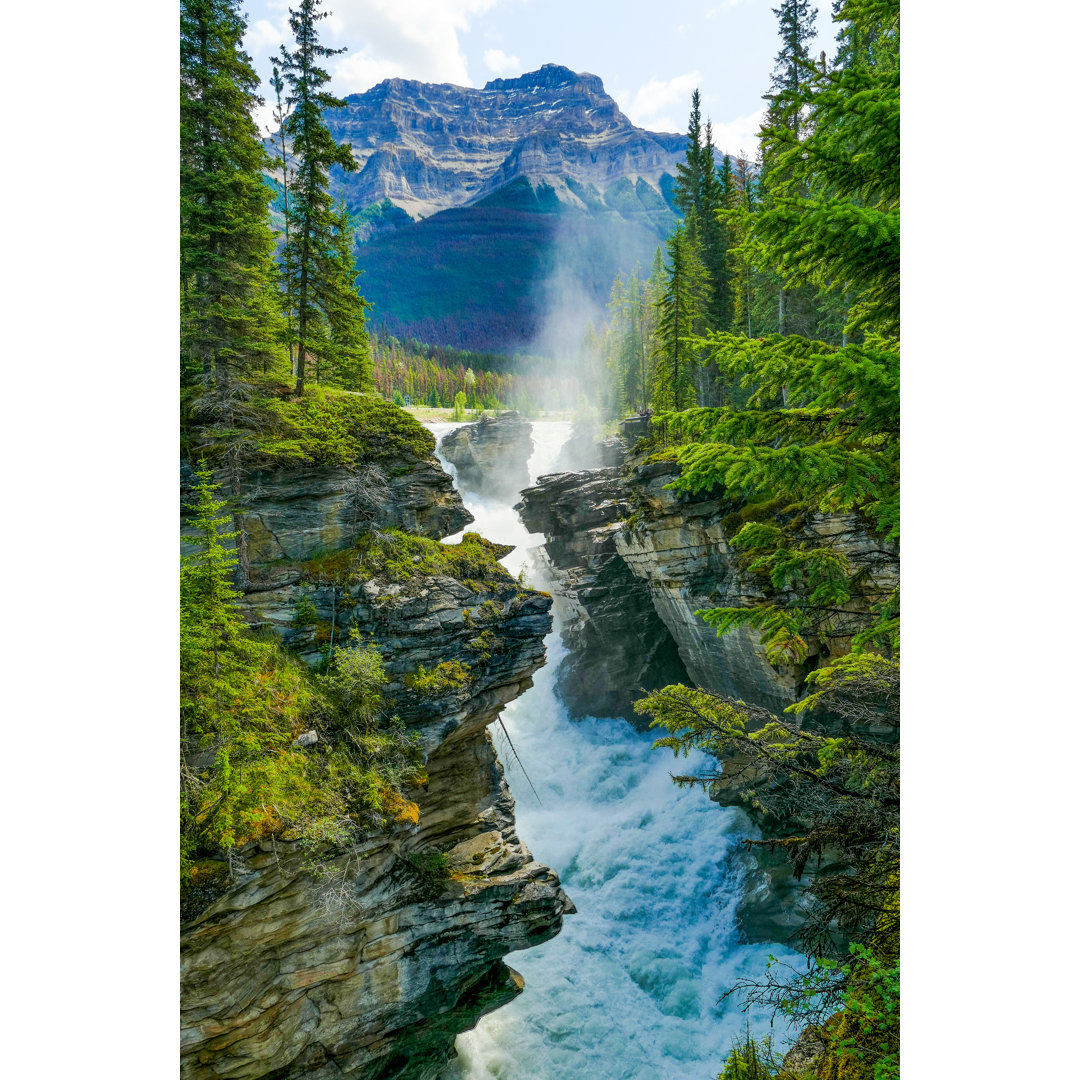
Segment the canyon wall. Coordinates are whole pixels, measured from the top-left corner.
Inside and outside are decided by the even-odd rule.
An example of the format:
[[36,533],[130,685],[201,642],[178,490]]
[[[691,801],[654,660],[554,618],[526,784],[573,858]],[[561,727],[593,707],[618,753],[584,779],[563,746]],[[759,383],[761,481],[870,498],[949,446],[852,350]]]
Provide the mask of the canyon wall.
[[[207,1078],[434,1078],[450,1059],[456,1035],[522,990],[522,980],[501,961],[506,953],[548,940],[574,908],[553,871],[535,861],[515,831],[514,804],[488,730],[505,704],[524,692],[545,657],[543,639],[551,624],[551,597],[525,589],[494,564],[479,581],[436,572],[357,579],[339,571],[357,566],[349,553],[362,536],[350,517],[349,494],[355,471],[310,466],[267,469],[247,476],[243,520],[250,537],[251,584],[241,604],[251,622],[275,632],[313,665],[354,627],[379,646],[390,681],[384,692],[389,709],[421,737],[427,781],[410,795],[419,807],[418,822],[405,817],[342,848],[313,849],[281,837],[250,843],[223,861],[215,886],[190,891],[182,904],[182,1078]],[[391,493],[379,522],[438,539],[470,518],[436,460],[385,462]],[[408,689],[406,676],[447,661],[469,666],[469,680],[436,695]],[[327,736],[314,729],[300,738],[314,742]],[[486,544],[492,562],[506,550]],[[306,602],[309,621],[296,618]],[[435,852],[444,865],[432,869]]]

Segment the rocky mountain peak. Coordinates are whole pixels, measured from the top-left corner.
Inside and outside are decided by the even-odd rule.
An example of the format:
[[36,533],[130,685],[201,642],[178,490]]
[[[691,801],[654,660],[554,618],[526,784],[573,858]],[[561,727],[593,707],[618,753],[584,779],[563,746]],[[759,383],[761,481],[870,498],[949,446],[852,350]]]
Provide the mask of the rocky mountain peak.
[[576,73],[562,65],[549,63],[544,65],[537,71],[525,73],[517,78],[497,78],[486,83],[483,89],[487,91],[496,90],[529,90],[562,88],[571,85],[582,88],[595,95],[606,95],[601,78],[589,73]]
[[364,93],[347,96],[344,108],[328,111],[325,117],[336,140],[349,143],[360,170],[341,179],[342,192],[354,212],[389,200],[415,220],[443,210],[470,205],[524,175],[534,187],[544,183],[558,190],[560,201],[577,203],[565,181],[595,185],[601,192],[623,177],[633,183],[642,179],[656,189],[664,173],[672,174],[684,151],[684,136],[653,133],[635,127],[605,90],[601,78],[552,63],[517,77],[490,80],[482,89],[396,78],[385,80]]

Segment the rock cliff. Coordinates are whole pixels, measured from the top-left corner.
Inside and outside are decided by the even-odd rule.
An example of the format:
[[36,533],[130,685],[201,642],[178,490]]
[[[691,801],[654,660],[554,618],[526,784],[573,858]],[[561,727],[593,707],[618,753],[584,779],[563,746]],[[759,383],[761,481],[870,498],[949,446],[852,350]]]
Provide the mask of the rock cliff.
[[542,477],[538,486],[525,490],[517,508],[528,530],[545,533],[546,542],[540,553],[560,586],[556,593],[563,610],[563,637],[569,651],[558,669],[558,692],[572,715],[621,716],[638,723],[632,704],[641,692],[688,679],[675,642],[656,613],[647,585],[633,574],[616,550],[616,539],[632,509],[627,499],[627,489],[617,467]]
[[[388,199],[414,217],[423,217],[482,198],[521,177],[554,187],[560,200],[582,207],[586,203],[572,186],[590,184],[602,191],[621,178],[644,179],[656,190],[664,173],[672,177],[685,149],[684,135],[652,133],[634,126],[605,91],[600,77],[548,63],[540,69],[515,78],[494,79],[480,89],[394,78],[385,80],[366,92],[346,96],[344,108],[326,111],[326,120],[335,140],[347,142],[360,169],[343,180],[348,200],[359,209]],[[665,202],[656,192],[661,210]]]
[[[531,529],[545,533],[545,552],[562,580],[565,590],[583,610],[580,624],[599,617],[613,625],[633,626],[640,617],[640,596],[646,594],[659,628],[673,642],[690,681],[702,688],[779,711],[798,699],[807,672],[825,658],[812,652],[805,665],[776,667],[769,662],[755,632],[741,629],[720,638],[695,612],[704,608],[747,605],[764,599],[757,584],[740,568],[729,542],[741,526],[740,505],[722,496],[685,496],[667,488],[679,471],[675,462],[661,460],[545,477],[522,493],[521,514]],[[835,536],[837,548],[849,554],[872,552],[878,544],[849,517],[813,518],[808,526],[820,535]],[[627,584],[616,594],[591,594],[592,576],[600,566],[610,578],[619,577]],[[584,666],[595,660],[598,642],[584,638],[574,646]],[[890,566],[869,561],[870,573],[888,576]]]
[[517,411],[507,411],[492,417],[485,416],[480,422],[460,427],[443,436],[439,451],[456,468],[458,484],[463,489],[507,499],[515,497],[529,482],[528,464],[533,448],[531,436],[532,426]]
[[[557,581],[556,598],[569,611],[564,638],[570,652],[558,670],[559,691],[572,713],[634,716],[628,710],[640,691],[680,681],[780,712],[803,692],[806,673],[827,658],[813,652],[803,666],[772,666],[753,631],[739,630],[720,638],[695,612],[703,608],[746,605],[763,599],[756,583],[741,569],[729,542],[741,526],[740,504],[722,496],[687,496],[668,489],[679,468],[674,462],[642,460],[631,452],[628,465],[544,476],[523,494],[518,510],[529,530],[545,533],[543,556]],[[796,882],[785,857],[759,849],[752,855],[742,851],[733,856],[746,886],[736,915],[742,932],[751,941],[782,941],[801,924],[800,895],[813,873]],[[879,546],[851,517],[811,518],[806,527],[835,539],[836,547],[850,555],[872,556]],[[721,780],[709,790],[719,804],[747,808],[740,789]],[[883,586],[892,586],[890,561],[862,560]],[[784,823],[758,822],[769,836]],[[631,424],[630,442],[648,430]]]
[[[341,848],[313,850],[279,837],[235,849],[216,887],[188,897],[182,912],[182,1078],[211,1078],[434,1078],[452,1055],[455,1036],[522,990],[522,980],[501,961],[505,954],[552,938],[573,908],[553,871],[535,861],[515,831],[513,800],[487,729],[505,705],[531,685],[531,675],[544,661],[543,637],[551,626],[549,596],[523,589],[494,561],[507,551],[474,537],[467,541],[484,564],[475,576],[432,569],[417,555],[415,572],[364,567],[360,526],[350,518],[348,478],[335,469],[283,467],[250,474],[246,481],[244,523],[251,535],[252,587],[242,601],[251,621],[276,631],[312,663],[354,626],[370,636],[383,655],[390,682],[384,693],[389,708],[420,736],[427,779],[411,796],[420,808],[418,823],[406,819]],[[470,519],[434,460],[388,468],[391,493],[378,521],[437,538]],[[468,677],[440,690],[420,690],[412,675],[448,661]],[[435,559],[456,549],[430,543]],[[317,730],[304,738],[328,738]]]

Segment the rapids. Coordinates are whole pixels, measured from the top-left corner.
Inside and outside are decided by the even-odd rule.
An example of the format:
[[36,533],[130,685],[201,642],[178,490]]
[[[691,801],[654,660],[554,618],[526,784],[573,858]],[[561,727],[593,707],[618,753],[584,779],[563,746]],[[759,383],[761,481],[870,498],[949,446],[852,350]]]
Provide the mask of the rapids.
[[[564,653],[556,604],[554,627],[546,642],[549,662],[535,675],[535,685],[506,709],[502,718],[529,777],[523,776],[497,727],[492,730],[516,802],[517,832],[538,860],[556,869],[577,909],[553,941],[506,957],[525,976],[526,991],[457,1038],[458,1059],[441,1074],[444,1080],[713,1080],[747,1022],[755,1035],[773,1035],[779,1046],[792,1038],[786,1027],[770,1028],[767,1013],[743,1013],[724,993],[738,978],[762,976],[770,955],[800,965],[803,959],[782,945],[748,945],[740,942],[734,920],[742,883],[731,855],[754,828],[741,810],[716,806],[699,790],[680,790],[671,783],[671,753],[652,749],[652,738],[618,718],[570,719],[555,695],[555,672]],[[543,538],[527,532],[511,505],[465,490],[462,499],[477,520],[468,527],[497,542],[517,545],[503,562],[515,576],[523,570],[533,587],[557,589],[529,553]],[[570,423],[538,422],[533,425],[534,450],[529,466],[531,482],[550,470],[570,432]],[[459,425],[431,424],[437,438]],[[690,771],[704,762],[692,759],[677,770]],[[437,453],[445,469],[456,477],[454,468]]]

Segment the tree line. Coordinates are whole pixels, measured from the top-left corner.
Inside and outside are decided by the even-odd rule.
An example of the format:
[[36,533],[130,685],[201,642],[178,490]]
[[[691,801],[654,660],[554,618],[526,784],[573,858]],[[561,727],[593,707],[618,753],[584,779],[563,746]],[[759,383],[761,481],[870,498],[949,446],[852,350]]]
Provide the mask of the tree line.
[[[738,332],[750,339],[792,334],[840,345],[860,338],[860,331],[847,329],[853,294],[797,276],[796,267],[772,263],[754,238],[749,224],[759,212],[778,210],[793,189],[791,167],[780,162],[777,138],[763,138],[754,161],[743,153],[718,156],[709,119],[702,124],[699,91],[692,94],[685,161],[678,165],[672,196],[683,217],[655,255],[646,275],[640,266],[617,276],[611,289],[607,322],[600,332],[589,327],[582,348],[597,400],[612,416],[645,409],[660,410],[745,403],[744,387],[717,367],[699,341],[710,332]],[[814,121],[801,96],[814,79],[851,66],[858,51],[848,30],[841,30],[831,67],[824,54],[810,56],[817,11],[805,2],[785,2],[776,10],[782,45],[771,76],[763,132],[784,133],[796,142],[811,134]],[[840,14],[840,0],[834,0],[834,14]]]
[[424,343],[414,340],[402,342],[386,334],[373,335],[375,389],[384,397],[397,403],[447,408],[454,407],[460,395],[462,409],[515,409],[526,415],[535,415],[541,410],[571,411],[579,405],[582,394],[580,382],[575,376],[558,377],[543,374],[545,361],[493,353],[480,353]]

